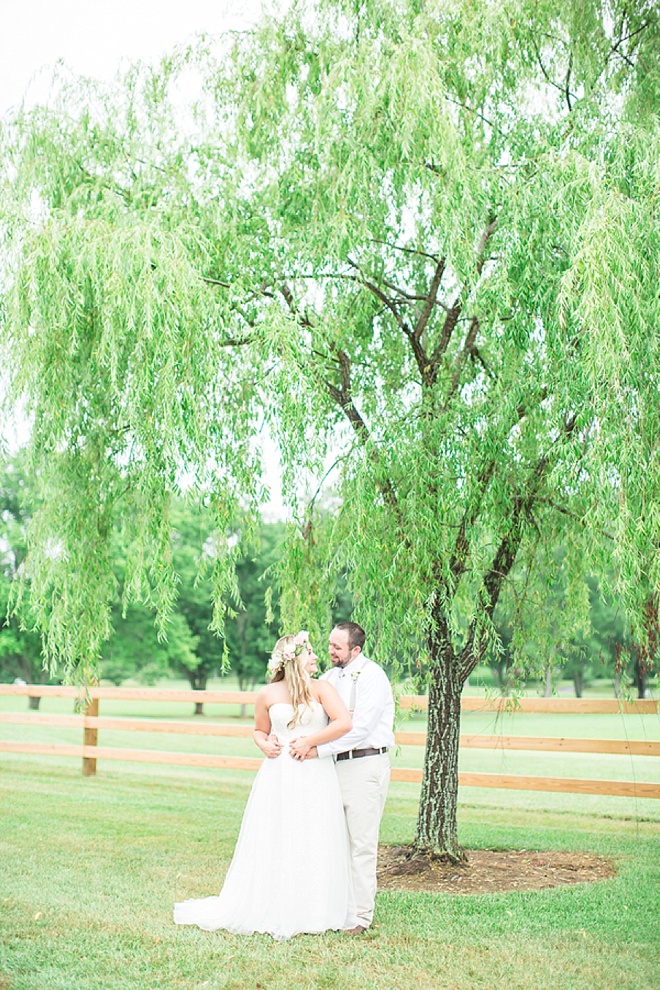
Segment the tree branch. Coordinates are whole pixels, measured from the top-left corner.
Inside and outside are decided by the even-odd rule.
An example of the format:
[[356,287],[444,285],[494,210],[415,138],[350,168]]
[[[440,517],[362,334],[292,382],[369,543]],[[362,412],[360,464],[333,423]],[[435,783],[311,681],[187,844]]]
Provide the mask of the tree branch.
[[482,507],[482,501],[496,468],[496,462],[493,458],[479,473],[477,480],[476,492],[473,497],[471,507],[466,509],[462,517],[449,566],[455,591],[455,589],[465,569],[466,563],[470,548],[470,541],[467,534],[475,522]]
[[498,218],[492,214],[489,220],[481,235],[477,248],[477,263],[476,267],[478,275],[481,275],[486,259],[486,249],[491,238],[498,227]]
[[401,315],[397,306],[378,286],[366,278],[357,264],[348,257],[349,264],[361,273],[359,281],[367,287],[393,314],[398,325],[409,342],[424,385],[429,386],[433,384],[434,376],[432,365],[420,339],[421,334],[430,316],[433,307],[444,268],[444,260],[439,261],[428,294],[425,298],[425,310],[429,308],[422,323],[422,315],[417,322],[417,326],[421,326],[419,333],[413,331]]
[[568,85],[570,79],[572,60],[572,52],[570,53],[569,66],[566,82],[563,86],[552,79],[545,67],[542,60],[539,48],[533,36],[531,39],[539,66],[547,82],[552,86],[564,94],[567,98],[569,111],[573,109],[570,101],[570,97],[577,101],[577,95],[570,92]]
[[439,261],[436,267],[427,296],[425,298],[425,302],[414,329],[413,336],[414,340],[419,340],[425,329],[436,302],[439,288],[446,266],[446,260],[443,256]]
[[385,278],[380,279],[384,285],[391,289],[407,301],[412,302],[424,302],[428,299],[427,295],[421,294],[412,294],[407,292]]
[[220,341],[219,346],[222,347],[238,347],[247,345],[254,342],[254,338],[250,337],[244,338],[228,338],[222,341]]
[[462,310],[462,306],[459,296],[447,312],[441,332],[440,339],[433,351],[430,360],[432,371],[436,373],[443,356],[448,348],[454,330]]
[[473,317],[470,324],[463,346],[456,358],[451,387],[445,403],[445,408],[447,408],[450,400],[458,389],[460,378],[460,373],[467,357],[474,353],[476,337],[479,329],[479,321],[477,317]]
[[417,249],[414,249],[390,243],[384,240],[372,238],[372,243],[380,244],[394,250],[400,251],[400,252],[428,258],[437,264],[439,260],[437,256]]
[[[470,547],[468,532],[474,524],[481,510],[483,499],[497,467],[497,460],[493,458],[483,466],[477,477],[476,488],[469,504],[466,508],[462,517],[449,566],[455,591],[455,589],[465,569]],[[507,436],[513,427],[528,415],[532,408],[542,402],[547,394],[544,388],[538,396],[526,403],[521,403],[516,410],[517,418],[508,431]]]
[[376,285],[367,278],[357,264],[349,257],[348,262],[359,274],[358,282],[362,284],[372,292],[390,311],[393,315],[399,327],[408,336],[412,335],[410,328],[399,312],[397,307],[391,299]]
[[283,297],[290,311],[300,325],[306,328],[311,328],[312,324],[308,317],[299,311],[290,288],[284,280],[279,286],[279,291]]
[[[502,133],[501,129],[491,120],[482,113],[464,102],[444,94],[444,98],[448,101],[460,107],[466,111],[475,115],[495,131],[498,133]],[[437,171],[436,169],[429,165],[426,166],[433,171]]]
[[[550,498],[537,499],[537,504],[544,505],[582,525],[585,525],[585,519],[577,513],[559,504]],[[614,534],[600,526],[593,527],[609,540],[614,541],[616,538]]]
[[[325,385],[331,397],[342,409],[360,442],[367,449],[368,455],[374,464],[380,464],[380,456],[376,447],[373,442],[368,428],[352,399],[350,374],[351,368],[350,358],[338,348],[336,352],[340,367],[341,387],[339,388],[330,382],[325,381]],[[386,478],[377,483],[387,504],[398,512],[398,504],[394,487],[390,479]]]
[[[339,388],[331,382],[324,380],[324,384],[330,396],[343,411],[360,442],[368,451],[368,455],[375,464],[380,462],[379,452],[372,440],[370,431],[353,401],[351,387],[351,363],[347,354],[337,347],[335,351],[339,365],[341,385]],[[312,324],[306,316],[300,313],[290,288],[286,282],[282,282],[279,289],[290,311],[302,326],[311,328]],[[396,493],[390,479],[386,478],[378,483],[386,503],[398,511]]]
[[[440,339],[430,357],[431,375],[434,382],[441,361],[449,346],[453,333],[462,311],[461,293],[447,312],[441,332]],[[477,247],[477,256],[476,265],[477,277],[481,276],[487,257],[487,247],[498,226],[498,217],[491,215],[481,234]]]
[[[628,55],[620,50],[620,46],[625,42],[630,40],[635,37],[650,26],[651,21],[645,21],[635,30],[624,36],[622,33],[614,45],[612,45],[604,63],[607,65],[613,55],[621,57],[630,67],[634,68],[635,64]],[[621,26],[621,32],[623,32],[623,20]]]
[[[501,540],[490,568],[484,577],[479,597],[482,604],[471,621],[466,642],[459,655],[459,665],[462,678],[466,679],[483,657],[487,641],[483,633],[484,618],[490,624],[504,582],[514,565],[524,533],[525,524],[538,497],[538,493],[552,459],[549,453],[541,455],[532,471],[524,490],[517,493],[514,497],[506,531]],[[570,436],[577,422],[577,414],[573,414],[564,421],[560,441]]]
[[567,105],[569,112],[572,110],[571,97],[569,86],[571,73],[572,73],[573,57],[573,53],[571,49],[569,56],[569,59],[564,89]]

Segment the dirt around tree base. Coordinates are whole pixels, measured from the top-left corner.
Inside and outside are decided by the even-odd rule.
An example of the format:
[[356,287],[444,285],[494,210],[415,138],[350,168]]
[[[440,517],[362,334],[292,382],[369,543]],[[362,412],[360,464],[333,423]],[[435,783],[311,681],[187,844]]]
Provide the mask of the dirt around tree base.
[[378,886],[379,890],[400,890],[455,894],[479,894],[520,890],[539,890],[566,884],[574,884],[600,881],[615,875],[616,871],[611,861],[595,855],[563,852],[468,850],[468,864],[454,865],[421,857],[408,860],[408,847],[380,845],[379,849]]

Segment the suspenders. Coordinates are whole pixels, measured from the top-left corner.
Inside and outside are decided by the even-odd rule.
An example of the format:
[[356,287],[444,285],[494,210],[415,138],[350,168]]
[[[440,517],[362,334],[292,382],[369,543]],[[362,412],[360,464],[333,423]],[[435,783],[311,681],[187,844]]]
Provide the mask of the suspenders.
[[352,683],[351,686],[350,699],[348,709],[352,719],[354,713],[356,701],[356,697],[357,681],[360,674],[361,674],[369,660],[366,660],[362,667],[357,671],[350,675]]
[[[335,759],[337,762],[345,760],[351,760],[372,755],[382,754],[387,752],[388,748],[386,745],[382,747],[367,747],[359,749],[355,749],[336,754]],[[366,660],[362,667],[354,672],[350,675],[352,680],[348,710],[352,718],[355,710],[357,687],[357,683],[359,676],[370,661]]]

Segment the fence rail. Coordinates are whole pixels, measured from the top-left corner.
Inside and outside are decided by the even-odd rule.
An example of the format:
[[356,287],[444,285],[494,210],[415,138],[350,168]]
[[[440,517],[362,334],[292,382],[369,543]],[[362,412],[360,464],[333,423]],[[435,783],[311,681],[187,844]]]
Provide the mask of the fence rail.
[[[461,698],[461,710],[465,712],[487,711],[502,712],[519,711],[533,713],[634,714],[657,714],[659,701],[650,699],[639,699],[635,700],[567,698],[552,697],[548,698],[508,697],[497,696],[489,698],[465,697]],[[428,696],[411,695],[398,698],[399,708],[424,710],[428,708]]]
[[[30,685],[0,684],[0,695],[18,695],[36,697],[67,697],[75,699],[109,700],[114,699],[135,701],[213,703],[253,705],[256,694],[252,691],[178,690],[154,688],[130,688],[99,686],[88,687],[86,695],[79,687],[62,685]],[[616,699],[538,698],[496,696],[491,698],[471,697],[461,697],[461,710],[465,712],[501,712],[508,711],[559,713],[658,714],[658,701],[653,699],[623,700]],[[397,700],[398,708],[424,710],[428,709],[428,697],[423,695],[402,695]]]
[[[91,687],[86,694],[71,686],[25,685],[0,685],[0,696],[67,697],[87,702],[85,714],[64,715],[36,712],[0,712],[0,724],[35,725],[83,729],[83,744],[36,743],[8,740],[0,741],[0,752],[82,758],[85,776],[95,775],[97,759],[256,771],[261,764],[260,758],[98,746],[98,731],[129,731],[186,735],[244,738],[252,736],[251,726],[222,723],[199,723],[125,717],[106,717],[98,714],[100,700],[211,703],[254,705],[255,693],[235,691],[196,691],[138,688]],[[462,786],[608,795],[642,798],[660,798],[660,784],[650,783],[486,773],[459,772],[459,782]],[[463,734],[459,743],[465,748],[632,755],[660,757],[660,742],[645,740],[624,740]],[[462,711],[494,711],[653,714],[659,712],[656,700],[620,702],[615,699],[517,699],[513,708],[510,699],[465,697],[461,705]],[[393,767],[392,780],[421,783],[422,769]],[[427,733],[400,731],[396,735],[397,745],[425,745]],[[424,696],[404,696],[397,700],[401,708],[425,709],[429,703]]]

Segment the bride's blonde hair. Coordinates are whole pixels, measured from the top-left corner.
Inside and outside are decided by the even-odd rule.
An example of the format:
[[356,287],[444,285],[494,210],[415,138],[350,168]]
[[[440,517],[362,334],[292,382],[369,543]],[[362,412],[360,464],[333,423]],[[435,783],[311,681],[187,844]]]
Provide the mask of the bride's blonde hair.
[[278,640],[273,650],[271,663],[275,660],[278,665],[271,679],[271,684],[284,680],[288,688],[294,712],[293,716],[287,727],[292,729],[297,723],[302,721],[301,717],[305,712],[310,710],[313,697],[311,690],[311,678],[305,667],[306,657],[311,648],[308,641],[301,644],[296,642],[297,637],[293,635],[285,635]]

